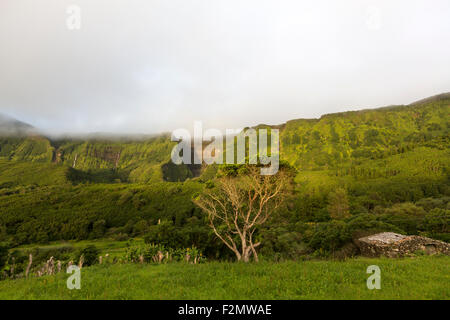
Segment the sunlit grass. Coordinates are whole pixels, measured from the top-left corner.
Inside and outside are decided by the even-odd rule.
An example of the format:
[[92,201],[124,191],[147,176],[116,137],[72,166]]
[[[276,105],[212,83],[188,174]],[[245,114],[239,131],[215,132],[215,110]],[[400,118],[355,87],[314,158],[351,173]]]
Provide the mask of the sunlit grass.
[[[317,261],[273,263],[267,262],[246,264],[213,262],[197,265],[180,263],[161,265],[136,264],[102,265],[82,269],[81,282],[81,290],[67,290],[66,281],[69,275],[62,273],[56,276],[4,281],[0,282],[0,299],[7,299],[450,299],[450,257],[445,256],[423,257],[399,259],[370,259],[362,258],[343,261]],[[369,275],[366,271],[368,266],[375,264],[381,268],[381,290],[369,290],[365,284]]]

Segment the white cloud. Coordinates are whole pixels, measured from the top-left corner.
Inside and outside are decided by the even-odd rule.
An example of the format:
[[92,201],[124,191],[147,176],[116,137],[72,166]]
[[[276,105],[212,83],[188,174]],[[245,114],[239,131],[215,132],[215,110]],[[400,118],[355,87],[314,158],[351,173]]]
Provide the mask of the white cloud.
[[[58,132],[112,131],[152,133],[171,130],[178,127],[191,127],[194,120],[202,120],[207,127],[231,128],[264,123],[280,123],[293,118],[318,116],[325,113],[397,103],[406,103],[431,95],[450,90],[450,2],[446,0],[426,1],[330,1],[187,0],[70,0],[3,0],[0,4],[0,110],[49,131]],[[67,7],[73,3],[81,8],[81,30],[71,30],[66,27]]]

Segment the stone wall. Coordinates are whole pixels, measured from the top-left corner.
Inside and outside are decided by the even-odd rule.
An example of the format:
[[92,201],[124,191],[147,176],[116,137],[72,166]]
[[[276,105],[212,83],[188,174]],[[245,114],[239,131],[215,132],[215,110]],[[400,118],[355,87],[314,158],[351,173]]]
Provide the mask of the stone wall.
[[406,256],[416,253],[417,251],[421,251],[427,254],[434,254],[438,253],[450,255],[450,244],[441,241],[419,236],[406,236],[390,232],[385,232],[358,239],[356,243],[360,251],[363,256],[373,257],[384,256],[392,258]]

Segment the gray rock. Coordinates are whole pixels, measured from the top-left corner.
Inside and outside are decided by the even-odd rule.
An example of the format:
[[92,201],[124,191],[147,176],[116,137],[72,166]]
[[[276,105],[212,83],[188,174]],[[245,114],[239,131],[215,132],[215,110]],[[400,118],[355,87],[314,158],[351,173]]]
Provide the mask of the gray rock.
[[393,258],[411,255],[418,251],[422,251],[426,254],[433,254],[440,253],[450,255],[450,244],[440,241],[420,236],[407,236],[390,232],[385,232],[361,238],[355,242],[363,256],[373,257],[384,256]]

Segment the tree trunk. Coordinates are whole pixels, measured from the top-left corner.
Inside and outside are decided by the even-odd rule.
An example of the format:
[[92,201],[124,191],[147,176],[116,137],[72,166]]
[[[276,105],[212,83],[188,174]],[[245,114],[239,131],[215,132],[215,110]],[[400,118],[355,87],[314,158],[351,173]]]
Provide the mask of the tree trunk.
[[254,246],[252,245],[254,244],[251,244],[251,248],[253,253],[255,262],[259,262],[258,254],[257,253]]
[[27,279],[32,263],[32,255],[30,252],[29,257],[29,261],[28,265],[26,269],[25,276]]
[[248,261],[249,263],[252,248],[251,245],[247,245],[246,242],[243,246],[242,251],[243,249],[242,258],[243,258],[242,260],[247,263]]

